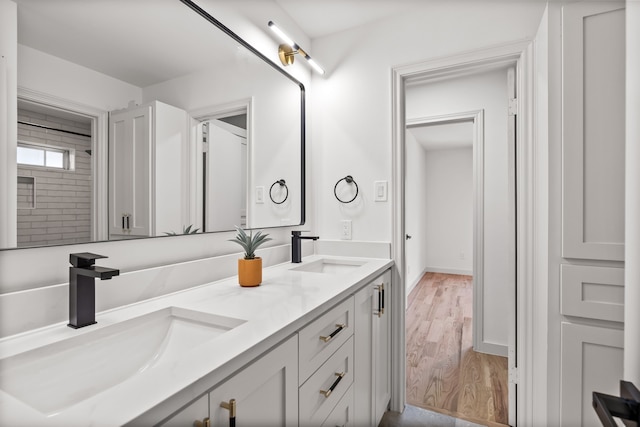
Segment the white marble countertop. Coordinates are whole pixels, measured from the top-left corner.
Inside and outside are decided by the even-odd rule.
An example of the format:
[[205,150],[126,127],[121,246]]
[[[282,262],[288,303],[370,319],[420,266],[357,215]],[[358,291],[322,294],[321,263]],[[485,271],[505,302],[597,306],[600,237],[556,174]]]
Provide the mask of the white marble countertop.
[[[75,426],[152,425],[199,396],[262,353],[297,331],[303,326],[383,272],[393,264],[389,259],[342,257],[315,255],[305,258],[302,264],[287,263],[263,269],[263,284],[254,288],[241,288],[234,277],[97,314],[97,324],[76,330],[67,327],[66,322],[0,340],[0,426]],[[21,353],[99,330],[108,326],[168,307],[176,307],[244,320],[245,322],[212,340],[194,348],[171,363],[167,363],[152,372],[140,372],[105,390],[88,393],[85,398],[54,413],[42,413],[5,391],[2,386],[2,360]],[[345,274],[323,274],[291,270],[321,258],[364,261],[363,265]],[[40,385],[35,383],[31,386],[35,389]]]

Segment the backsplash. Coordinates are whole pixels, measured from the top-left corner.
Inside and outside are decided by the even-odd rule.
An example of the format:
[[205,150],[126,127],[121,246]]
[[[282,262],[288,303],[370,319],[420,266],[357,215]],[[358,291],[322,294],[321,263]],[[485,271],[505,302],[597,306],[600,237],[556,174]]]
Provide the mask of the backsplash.
[[[237,275],[237,261],[239,253],[230,254],[183,262],[126,272],[108,281],[96,280],[96,313],[135,303]],[[7,293],[0,295],[0,338],[36,329],[60,322],[68,323],[68,282],[53,285]],[[263,265],[266,267],[290,261],[291,253],[289,244],[260,249],[257,253],[263,258]],[[314,253],[313,242],[303,242],[303,257]],[[104,265],[115,266],[105,262]]]

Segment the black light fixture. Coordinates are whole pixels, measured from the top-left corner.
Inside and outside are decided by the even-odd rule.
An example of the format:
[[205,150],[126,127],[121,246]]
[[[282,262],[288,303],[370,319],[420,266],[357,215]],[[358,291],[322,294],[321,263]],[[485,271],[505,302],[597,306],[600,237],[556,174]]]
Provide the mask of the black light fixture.
[[279,58],[284,66],[292,65],[294,62],[294,58],[295,54],[300,54],[306,59],[311,67],[317,72],[322,75],[326,72],[312,59],[308,53],[304,50],[279,28],[273,21],[269,21],[268,25],[271,29],[284,43],[279,46],[278,51]]

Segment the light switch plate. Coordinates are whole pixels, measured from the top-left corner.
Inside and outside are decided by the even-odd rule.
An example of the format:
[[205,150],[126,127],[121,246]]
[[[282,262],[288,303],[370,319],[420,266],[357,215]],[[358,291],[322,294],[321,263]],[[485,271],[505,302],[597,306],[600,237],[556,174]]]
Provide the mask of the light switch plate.
[[375,181],[374,184],[374,201],[377,202],[386,202],[387,200],[387,181]]
[[255,203],[258,204],[264,204],[264,197],[265,187],[263,186],[256,186],[255,197]]
[[352,221],[350,220],[341,220],[341,231],[340,236],[341,240],[351,240],[352,238]]

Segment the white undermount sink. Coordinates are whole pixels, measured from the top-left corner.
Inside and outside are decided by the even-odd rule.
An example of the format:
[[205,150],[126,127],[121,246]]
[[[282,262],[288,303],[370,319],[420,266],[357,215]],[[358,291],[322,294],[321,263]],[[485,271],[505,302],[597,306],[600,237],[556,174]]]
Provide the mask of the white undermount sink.
[[175,307],[170,307],[102,328],[75,337],[41,347],[0,360],[0,389],[45,414],[55,413],[132,378],[141,373],[175,361],[198,345],[207,342],[240,325],[246,321]]
[[363,261],[322,258],[317,260],[305,263],[290,270],[297,271],[330,274],[343,274],[351,272],[366,263]]

